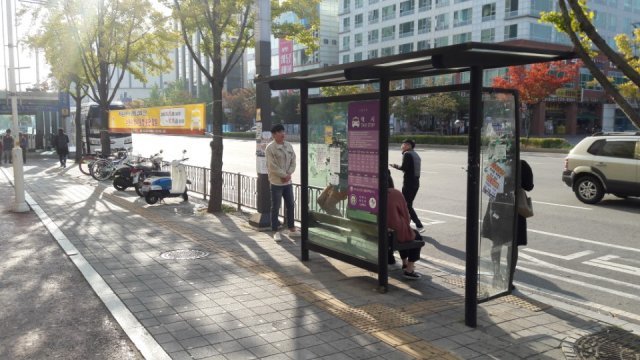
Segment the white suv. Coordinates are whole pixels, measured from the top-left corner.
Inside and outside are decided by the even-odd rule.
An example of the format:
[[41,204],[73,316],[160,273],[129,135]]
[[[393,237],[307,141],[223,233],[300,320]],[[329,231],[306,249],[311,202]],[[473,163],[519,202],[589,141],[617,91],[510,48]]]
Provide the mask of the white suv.
[[573,148],[565,159],[564,168],[562,179],[575,193],[577,198],[584,203],[594,204],[600,201],[606,192],[619,197],[640,196],[640,132],[634,133],[598,133],[584,139]]

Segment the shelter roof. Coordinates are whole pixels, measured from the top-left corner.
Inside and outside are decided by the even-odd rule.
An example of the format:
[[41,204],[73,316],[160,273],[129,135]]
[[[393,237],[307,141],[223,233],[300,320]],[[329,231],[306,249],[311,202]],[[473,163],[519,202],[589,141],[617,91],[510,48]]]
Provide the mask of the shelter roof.
[[562,49],[555,49],[499,43],[486,43],[470,42],[465,43],[379,58],[304,71],[263,78],[256,78],[255,82],[268,82],[272,90],[278,90],[361,84],[380,81],[380,79],[394,80],[429,76],[467,71],[474,67],[486,69],[553,61],[575,58],[575,54],[570,48]]

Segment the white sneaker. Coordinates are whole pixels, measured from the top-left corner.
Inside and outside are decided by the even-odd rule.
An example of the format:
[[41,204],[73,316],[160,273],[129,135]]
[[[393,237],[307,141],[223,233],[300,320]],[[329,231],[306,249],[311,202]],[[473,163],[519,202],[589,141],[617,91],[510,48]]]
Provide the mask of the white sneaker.
[[277,242],[283,241],[282,240],[282,238],[280,232],[275,232],[275,234],[273,236],[274,241]]
[[426,229],[423,227],[417,227],[417,229],[419,233],[423,233]]

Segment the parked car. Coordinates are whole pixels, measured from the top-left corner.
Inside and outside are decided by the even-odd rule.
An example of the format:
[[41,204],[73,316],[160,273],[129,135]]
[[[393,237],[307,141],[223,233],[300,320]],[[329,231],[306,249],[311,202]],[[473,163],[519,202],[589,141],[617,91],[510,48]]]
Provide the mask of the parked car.
[[573,148],[565,159],[562,179],[575,193],[577,198],[584,203],[593,204],[598,203],[605,194],[612,194],[622,198],[640,196],[640,132],[628,132],[624,133],[597,133],[582,140]]

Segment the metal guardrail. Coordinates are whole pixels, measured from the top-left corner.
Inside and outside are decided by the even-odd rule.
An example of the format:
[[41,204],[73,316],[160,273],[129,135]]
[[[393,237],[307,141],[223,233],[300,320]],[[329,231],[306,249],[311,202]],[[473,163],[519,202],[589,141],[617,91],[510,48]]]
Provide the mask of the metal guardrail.
[[[239,212],[244,208],[257,210],[257,177],[223,171],[222,174],[222,200],[225,202],[235,204]],[[187,177],[191,182],[188,190],[193,193],[201,194],[205,201],[210,195],[210,181],[211,171],[209,168],[187,165],[185,166]],[[296,221],[301,221],[301,209],[300,205],[301,193],[301,184],[293,184],[295,206],[294,217]],[[323,211],[315,201],[324,189],[310,186],[309,188],[310,210],[317,211]],[[342,202],[337,205],[339,210],[344,213],[345,204]],[[170,165],[167,163],[163,164],[163,171],[170,171]],[[284,207],[280,206],[280,215],[284,217]]]

